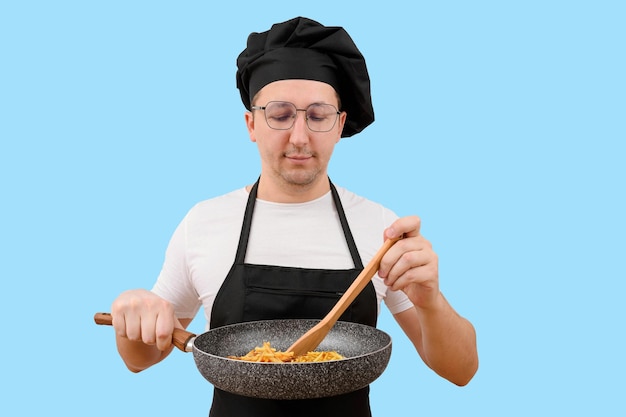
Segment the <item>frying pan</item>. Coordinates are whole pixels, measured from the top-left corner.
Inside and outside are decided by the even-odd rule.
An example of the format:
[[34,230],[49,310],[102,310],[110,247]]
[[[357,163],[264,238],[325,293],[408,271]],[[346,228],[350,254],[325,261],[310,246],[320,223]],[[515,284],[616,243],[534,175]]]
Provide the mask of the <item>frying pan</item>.
[[[276,349],[284,351],[305,332],[317,324],[320,320],[294,319],[243,322],[216,328],[198,336],[180,329],[175,329],[174,343],[180,350],[192,352],[197,368],[204,378],[216,387],[225,391],[249,397],[286,400],[318,398],[343,394],[363,388],[378,378],[386,368],[391,354],[391,337],[383,331],[367,325],[340,321],[336,322],[316,350],[321,351],[336,351],[346,358],[340,360],[321,362],[287,363],[262,363],[228,359],[229,355],[242,356],[267,341]],[[111,315],[99,312],[95,317],[96,324],[111,324]]]

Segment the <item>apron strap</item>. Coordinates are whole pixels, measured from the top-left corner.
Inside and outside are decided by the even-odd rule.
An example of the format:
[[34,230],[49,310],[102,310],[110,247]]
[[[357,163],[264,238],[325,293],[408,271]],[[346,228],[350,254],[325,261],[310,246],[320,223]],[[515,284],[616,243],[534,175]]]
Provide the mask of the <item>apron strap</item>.
[[248,244],[254,208],[256,202],[258,186],[260,178],[259,177],[250,191],[246,207],[237,251],[235,261],[236,264],[243,264],[245,259],[246,252]]
[[333,198],[346,240],[348,246],[353,260],[354,265],[356,269],[364,269],[363,264],[360,255],[358,251],[350,228],[348,224],[342,204],[337,191],[333,183],[329,180],[331,191]]

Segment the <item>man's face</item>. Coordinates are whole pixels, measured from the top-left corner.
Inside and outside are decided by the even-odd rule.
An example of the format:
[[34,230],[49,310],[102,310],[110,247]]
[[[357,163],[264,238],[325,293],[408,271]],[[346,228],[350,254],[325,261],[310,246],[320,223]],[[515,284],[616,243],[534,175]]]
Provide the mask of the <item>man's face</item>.
[[[346,116],[346,112],[341,112],[335,124],[329,132],[314,132],[307,126],[305,112],[298,111],[293,126],[286,130],[278,130],[268,127],[263,110],[253,110],[245,115],[247,126],[251,140],[257,143],[261,157],[262,175],[279,181],[288,186],[309,186],[327,176],[327,167],[335,145],[340,139]],[[298,109],[305,109],[313,103],[324,103],[338,107],[338,100],[335,90],[329,84],[308,80],[281,80],[269,84],[262,88],[253,104],[262,107],[273,101],[291,102]]]

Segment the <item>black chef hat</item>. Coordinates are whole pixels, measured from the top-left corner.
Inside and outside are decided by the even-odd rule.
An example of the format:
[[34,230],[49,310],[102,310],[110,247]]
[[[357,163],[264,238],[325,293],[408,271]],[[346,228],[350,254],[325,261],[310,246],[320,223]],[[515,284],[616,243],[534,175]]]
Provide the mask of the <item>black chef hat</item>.
[[347,120],[341,137],[348,137],[358,133],[374,121],[374,114],[371,101],[369,76],[364,58],[347,32],[342,27],[326,27],[315,21],[302,17],[298,17],[282,23],[274,24],[269,31],[258,33],[254,32],[249,35],[246,48],[237,59],[237,87],[240,91],[241,98],[246,108],[250,111],[251,99],[266,85],[275,81],[287,79],[304,79],[321,81],[333,86],[340,96],[343,110],[347,111]]

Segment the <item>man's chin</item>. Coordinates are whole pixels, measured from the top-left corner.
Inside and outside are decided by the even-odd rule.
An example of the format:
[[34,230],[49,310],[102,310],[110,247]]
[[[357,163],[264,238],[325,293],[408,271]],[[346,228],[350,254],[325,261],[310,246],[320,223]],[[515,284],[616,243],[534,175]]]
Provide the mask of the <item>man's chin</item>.
[[285,182],[293,186],[300,186],[305,187],[310,185],[314,183],[319,177],[319,171],[314,172],[308,171],[293,171],[291,172],[283,173],[282,177]]

